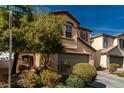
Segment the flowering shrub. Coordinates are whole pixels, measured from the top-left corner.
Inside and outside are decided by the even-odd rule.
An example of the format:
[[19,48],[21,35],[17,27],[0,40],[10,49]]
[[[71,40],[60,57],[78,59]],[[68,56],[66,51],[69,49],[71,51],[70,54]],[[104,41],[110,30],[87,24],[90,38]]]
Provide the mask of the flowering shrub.
[[34,72],[32,71],[28,72],[25,72],[20,75],[19,80],[17,80],[17,84],[21,87],[28,88],[41,87],[42,87],[42,81],[41,77]]
[[55,87],[60,83],[62,78],[61,74],[57,73],[58,72],[53,71],[46,69],[48,70],[42,70],[44,71],[40,74],[43,81],[43,84],[47,87]]

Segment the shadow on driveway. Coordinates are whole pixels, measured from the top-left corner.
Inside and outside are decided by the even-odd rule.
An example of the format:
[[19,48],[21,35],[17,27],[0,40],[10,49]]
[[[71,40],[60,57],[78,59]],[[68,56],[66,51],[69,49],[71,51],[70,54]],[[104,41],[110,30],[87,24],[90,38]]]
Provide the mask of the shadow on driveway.
[[100,82],[95,81],[91,84],[90,85],[91,87],[96,88],[106,88],[106,85]]

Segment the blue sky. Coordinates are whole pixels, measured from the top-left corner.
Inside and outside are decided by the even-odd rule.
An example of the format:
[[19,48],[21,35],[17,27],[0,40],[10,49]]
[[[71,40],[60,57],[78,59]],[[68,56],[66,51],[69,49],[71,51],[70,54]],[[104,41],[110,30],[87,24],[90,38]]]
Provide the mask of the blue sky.
[[93,35],[96,34],[100,33],[115,34],[124,32],[124,6],[111,6],[113,5],[109,6],[101,5],[102,6],[98,5],[73,5],[75,6],[67,5],[53,5],[49,6],[43,5],[45,6],[41,6],[47,8],[52,11],[57,10],[67,10],[73,15],[80,21],[80,25],[83,27],[85,27],[90,29],[94,32],[92,32]]

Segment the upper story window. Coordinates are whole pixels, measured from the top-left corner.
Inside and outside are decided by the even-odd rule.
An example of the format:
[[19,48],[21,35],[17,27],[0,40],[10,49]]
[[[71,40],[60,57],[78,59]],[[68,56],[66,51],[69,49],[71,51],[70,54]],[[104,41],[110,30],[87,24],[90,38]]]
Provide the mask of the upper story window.
[[72,38],[72,34],[73,26],[71,23],[67,23],[66,26],[66,37]]
[[82,39],[87,41],[87,33],[86,32],[82,32],[81,37]]
[[119,40],[120,44],[120,48],[124,48],[124,39],[121,39]]
[[103,45],[104,47],[108,47],[108,37],[104,37]]

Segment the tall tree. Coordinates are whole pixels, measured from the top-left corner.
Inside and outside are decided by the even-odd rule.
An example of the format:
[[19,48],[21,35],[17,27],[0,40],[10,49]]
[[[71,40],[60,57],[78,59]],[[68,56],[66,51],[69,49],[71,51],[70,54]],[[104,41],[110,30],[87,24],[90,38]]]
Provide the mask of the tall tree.
[[[50,60],[49,54],[54,53],[59,53],[64,51],[64,48],[62,44],[60,38],[61,40],[61,33],[63,29],[64,25],[64,18],[60,16],[50,15],[50,14],[45,11],[47,10],[39,9],[34,9],[33,14],[26,15],[23,15],[21,19],[20,17],[20,21],[19,19],[20,24],[19,26],[15,26],[11,29],[13,34],[13,52],[15,52],[17,54],[19,53],[22,52],[41,53],[44,55],[44,59],[45,59],[44,63],[44,67],[48,67]],[[10,29],[6,29],[6,31],[2,31],[1,30],[2,34],[0,38],[0,41],[6,43],[5,45],[8,45],[9,32],[8,30]],[[0,48],[3,52],[3,50],[8,49],[8,46],[5,47],[7,48],[3,47],[2,49]],[[32,15],[32,17],[30,20],[30,16]],[[0,46],[2,46],[2,43],[0,43]],[[16,58],[19,57],[16,55],[15,59]],[[0,28],[1,29],[3,30],[4,29]],[[4,19],[0,19],[2,20]],[[2,21],[0,22],[1,23]]]
[[[17,64],[18,56],[18,50],[21,50],[19,49],[23,47],[21,46],[20,45],[21,42],[23,46],[24,41],[21,40],[23,40],[22,36],[22,32],[21,34],[20,31],[21,19],[23,18],[24,14],[15,12],[13,12],[12,21],[12,30],[11,28],[13,35],[13,44],[12,48],[13,46],[14,58],[14,62],[12,72],[16,71],[15,70],[16,64]],[[9,11],[7,10],[0,9],[0,15],[1,13],[0,20],[0,51],[8,51],[9,49],[9,29],[10,31],[9,26]],[[32,13],[31,12],[32,7],[30,6],[22,6],[25,7],[31,10],[30,11],[30,12],[29,11],[28,15]]]
[[[61,37],[61,33],[63,29],[65,20],[64,19],[62,16],[59,16],[51,15],[42,9],[38,10],[36,8],[35,13],[33,16],[33,20],[32,22],[28,22],[26,21],[27,17],[25,16],[23,20],[23,22],[21,26],[21,28],[25,29],[25,38],[27,45],[28,46],[26,46],[24,51],[30,51],[36,53],[42,53],[44,57],[44,61],[45,60],[43,64],[44,64],[44,67],[48,67],[48,66],[50,62],[50,54],[63,52],[64,50],[64,46],[62,44],[61,39],[60,41]],[[29,28],[29,29],[26,28],[30,27]]]

